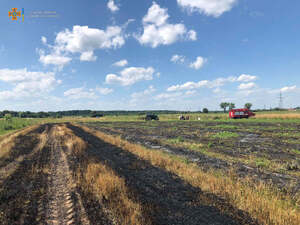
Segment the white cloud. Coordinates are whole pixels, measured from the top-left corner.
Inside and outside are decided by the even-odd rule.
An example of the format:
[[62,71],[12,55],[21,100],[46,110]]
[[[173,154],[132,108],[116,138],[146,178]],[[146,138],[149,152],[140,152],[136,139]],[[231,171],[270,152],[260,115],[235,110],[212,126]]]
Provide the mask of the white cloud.
[[113,89],[107,88],[105,88],[97,87],[96,90],[97,91],[101,94],[103,95],[107,95],[113,92]]
[[248,82],[257,80],[257,76],[247,75],[248,74],[244,74],[240,75],[237,79],[237,81],[242,82]]
[[239,90],[247,90],[252,89],[256,87],[256,84],[253,82],[249,82],[251,83],[241,83],[238,87]]
[[83,61],[96,61],[97,58],[98,57],[93,54],[93,51],[86,51],[88,52],[83,52],[80,57],[80,60]]
[[188,39],[195,41],[197,40],[197,35],[196,31],[192,30],[191,29],[188,33]]
[[187,9],[191,12],[193,12],[197,11],[202,14],[209,16],[219,17],[220,16],[224,13],[231,10],[233,6],[237,3],[237,0],[177,0],[177,3],[182,7]]
[[173,55],[171,59],[170,60],[170,61],[175,63],[179,62],[180,63],[184,63],[185,59],[185,56],[174,54],[176,55]]
[[84,87],[80,87],[82,88],[73,88],[68,90],[64,92],[64,96],[69,98],[72,99],[96,99],[97,97],[92,89],[87,90],[84,90]]
[[33,72],[27,71],[27,67],[23,69],[18,69],[14,70],[8,69],[0,69],[0,81],[5,82],[14,86],[13,90],[0,91],[0,99],[18,98],[22,98],[32,96],[38,96],[44,93],[51,91],[56,85],[61,83],[61,80],[56,80],[54,72],[50,72],[46,73],[42,72]]
[[41,40],[43,44],[47,44],[47,38],[43,36],[42,35]]
[[[110,26],[103,30],[95,28],[90,28],[87,26],[83,26],[75,25],[72,30],[66,29],[58,33],[56,36],[54,45],[48,45],[50,53],[46,55],[44,50],[38,50],[40,57],[40,61],[45,65],[49,65],[51,64],[57,66],[61,69],[72,60],[71,54],[80,53],[80,61],[94,61],[98,58],[94,54],[95,49],[114,49],[122,47],[125,43],[125,35],[124,35],[121,27],[117,26]],[[42,43],[46,42],[46,38],[42,36]]]
[[198,56],[196,60],[190,64],[190,68],[196,69],[197,70],[201,68],[202,66],[203,68],[203,66],[206,61],[206,59],[200,56]]
[[212,91],[215,93],[216,93],[216,94],[221,92],[221,91],[220,87],[218,87]]
[[56,44],[56,48],[61,51],[64,51],[74,53],[78,52],[81,53],[90,51],[94,51],[96,49],[103,49],[118,48],[124,45],[125,41],[123,36],[121,27],[117,26],[110,26],[105,30],[94,28],[90,28],[87,26],[81,26],[77,25],[73,26],[73,30],[71,31],[67,29],[58,33],[55,40]]
[[50,54],[46,55],[45,56],[45,52],[41,50],[39,50],[39,54],[40,56],[39,60],[42,64],[47,65],[51,65],[58,66],[59,69],[61,69],[71,61],[72,59],[69,57],[58,54],[57,54],[54,52]]
[[157,90],[154,88],[155,87],[151,85],[143,91],[141,92],[135,92],[131,94],[131,98],[129,102],[129,104],[131,107],[139,105],[144,108],[145,106],[148,107],[149,107],[149,102],[152,101],[153,101],[153,96],[152,94]]
[[189,90],[185,92],[185,95],[194,95],[196,92],[196,90]]
[[109,84],[119,84],[123,86],[128,86],[140,81],[145,80],[151,80],[153,79],[153,75],[155,71],[152,67],[145,68],[141,67],[128,67],[130,68],[126,68],[119,73],[122,75],[118,76],[114,74],[108,74],[106,77],[106,83]]
[[146,96],[151,94],[157,90],[151,85],[149,87],[142,92],[136,92],[131,95],[132,98],[138,100],[142,100],[140,99]]
[[184,24],[169,24],[167,20],[168,20],[169,16],[166,9],[162,8],[155,2],[153,2],[152,6],[148,9],[148,13],[144,16],[143,21],[144,30],[142,35],[136,37],[139,42],[144,45],[148,45],[154,48],[160,45],[169,45],[176,42],[180,39],[183,39],[186,34],[187,39],[194,40],[196,36],[196,32],[192,30],[188,32],[187,31]]
[[127,65],[128,63],[128,62],[125,58],[124,60],[120,60],[120,61],[114,63],[113,66],[123,67]]
[[155,97],[156,100],[167,99],[172,100],[172,99],[174,100],[179,97],[183,95],[183,93],[181,92],[176,92],[174,93],[162,93],[156,96]]
[[238,82],[244,80],[253,80],[254,78],[257,79],[257,77],[256,76],[244,77],[246,76],[241,76],[237,77],[233,76],[230,76],[226,78],[218,78],[214,80],[210,81],[206,80],[202,80],[198,82],[194,82],[190,81],[180,85],[181,84],[171,86],[166,90],[170,92],[173,91],[190,90],[204,87],[207,88],[211,88],[209,89],[221,87],[228,83]]
[[208,87],[208,86],[210,83],[210,81],[206,80],[201,80],[203,81],[195,82],[187,82],[181,85],[174,85],[168,88],[167,91],[171,92],[172,91],[189,90],[190,90],[203,87]]
[[281,92],[290,92],[295,91],[297,87],[296,86],[296,85],[292,86],[287,86],[280,89]]
[[167,9],[161,8],[157,3],[153,2],[153,4],[148,10],[148,11],[147,15],[144,16],[143,21],[144,24],[151,23],[155,24],[156,26],[160,26],[166,24],[167,20],[168,20],[169,16],[167,12]]
[[115,12],[119,10],[119,8],[114,2],[114,0],[109,0],[107,4],[108,9],[112,12]]

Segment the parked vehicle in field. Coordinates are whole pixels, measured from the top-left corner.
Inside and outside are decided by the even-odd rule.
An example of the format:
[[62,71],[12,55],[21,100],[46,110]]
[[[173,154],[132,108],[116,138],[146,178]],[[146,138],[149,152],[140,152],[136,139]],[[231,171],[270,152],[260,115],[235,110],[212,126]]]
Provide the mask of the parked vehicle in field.
[[229,111],[229,117],[233,119],[235,119],[240,118],[238,119],[244,118],[248,118],[256,115],[254,114],[256,113],[254,113],[248,109],[246,108],[242,108],[244,109],[233,109]]
[[190,119],[189,116],[187,116],[181,115],[180,117],[179,115],[179,120],[189,120]]
[[159,117],[157,115],[153,114],[147,114],[145,118],[146,121],[157,120],[159,120]]

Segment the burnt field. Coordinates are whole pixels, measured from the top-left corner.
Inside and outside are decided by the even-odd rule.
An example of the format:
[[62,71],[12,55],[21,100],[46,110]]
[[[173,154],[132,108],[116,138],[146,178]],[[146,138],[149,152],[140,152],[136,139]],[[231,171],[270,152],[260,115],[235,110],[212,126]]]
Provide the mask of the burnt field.
[[244,177],[248,175],[257,180],[274,183],[279,187],[297,193],[300,189],[300,123],[277,123],[271,122],[267,123],[243,122],[205,122],[183,121],[178,121],[174,122],[124,122],[84,123],[85,125],[112,135],[120,136],[125,139],[131,142],[141,144],[151,149],[165,152],[186,157],[187,161],[195,162],[201,167],[205,169],[219,169],[232,172],[233,169],[239,176]]
[[[281,134],[283,128],[273,124],[266,127],[266,131],[253,129],[259,125],[234,123],[235,128],[223,123],[200,123],[168,122],[97,123],[93,122],[82,125],[67,123],[36,125],[8,135],[0,139],[0,224],[124,224],[137,224],[141,225],[156,224],[299,224],[300,218],[299,203],[297,195],[298,168],[289,168],[288,164],[296,158],[298,126],[285,124],[291,136],[282,138],[276,143],[272,143],[274,134]],[[275,161],[276,149],[285,157],[287,161]],[[284,166],[280,174],[275,167],[271,170],[272,163],[282,163]],[[255,162],[257,158],[271,161],[269,167]],[[266,184],[270,181],[280,187],[281,191]],[[265,155],[260,155],[259,148],[267,148]],[[286,146],[285,151],[277,145]],[[283,144],[289,140],[288,146]]]

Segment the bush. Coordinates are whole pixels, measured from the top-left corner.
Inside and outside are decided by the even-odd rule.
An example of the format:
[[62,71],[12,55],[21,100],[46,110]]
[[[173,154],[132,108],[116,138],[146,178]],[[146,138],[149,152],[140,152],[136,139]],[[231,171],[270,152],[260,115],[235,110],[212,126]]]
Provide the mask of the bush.
[[4,118],[5,120],[6,121],[11,122],[12,120],[12,115],[10,114],[5,114]]

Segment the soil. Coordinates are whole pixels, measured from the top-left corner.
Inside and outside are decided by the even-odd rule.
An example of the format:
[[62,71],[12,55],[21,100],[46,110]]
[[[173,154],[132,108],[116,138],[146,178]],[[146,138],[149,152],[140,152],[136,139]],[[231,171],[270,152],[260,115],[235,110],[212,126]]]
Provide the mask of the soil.
[[[64,145],[64,136],[60,134],[61,124],[45,124],[23,135],[18,136],[15,141],[17,143],[11,150],[10,158],[0,162],[0,172],[1,176],[0,187],[0,224],[10,225],[15,224],[84,224],[115,224],[110,212],[107,212],[105,204],[100,203],[92,193],[87,193],[78,187],[73,175],[76,167],[80,166],[80,159],[75,159],[70,151]],[[74,134],[83,139],[88,145],[85,153],[86,157],[93,158],[95,162],[100,162],[113,169],[116,174],[125,180],[127,186],[133,194],[129,197],[143,206],[145,218],[149,218],[151,224],[179,224],[255,224],[259,224],[246,213],[235,208],[222,199],[210,193],[205,193],[201,190],[191,186],[174,174],[153,166],[148,162],[141,159],[127,151],[107,143],[76,126],[67,124]],[[224,210],[220,211],[215,205],[221,205]],[[5,171],[10,171],[8,175],[4,177]]]
[[[198,151],[191,151],[190,149],[174,147],[173,145],[162,143],[162,139],[175,139],[180,137],[185,141],[201,144],[205,146],[211,144],[210,151],[223,154],[235,158],[242,158],[251,155],[257,158],[266,158],[282,165],[283,169],[288,164],[297,159],[300,159],[299,155],[292,152],[293,148],[300,151],[300,135],[299,138],[285,136],[281,137],[276,136],[276,134],[283,134],[288,132],[292,134],[300,134],[300,124],[247,123],[239,123],[211,122],[207,123],[203,122],[153,122],[149,123],[139,122],[120,122],[82,123],[85,125],[108,134],[120,136],[128,141],[139,144],[151,149],[158,151],[164,151],[173,154],[185,157],[192,162],[196,162],[199,166],[205,170],[213,168],[228,171],[234,170],[240,177],[250,176],[255,180],[274,184],[284,191],[289,191],[295,194],[300,191],[300,177],[286,174],[285,171],[279,172],[274,172],[255,166],[250,166],[237,161],[228,161],[208,156]],[[237,133],[239,137],[224,139],[212,138],[213,134],[219,133],[224,131]],[[288,144],[285,140],[293,140],[299,143],[299,144]],[[294,171],[300,171],[300,167]]]
[[[84,206],[84,202],[85,196],[81,196],[74,183],[65,152],[65,147],[61,145],[63,136],[57,135],[58,125],[49,124],[41,126],[37,129],[24,135],[17,137],[15,146],[11,151],[12,153],[10,158],[1,164],[0,170],[0,174],[4,174],[6,170],[11,172],[5,177],[2,175],[2,180],[0,184],[0,224],[6,225],[19,224],[26,224],[30,225],[41,224],[47,224],[51,225],[60,224],[80,224],[84,225],[95,224],[108,224],[106,218],[101,213],[101,206],[95,205],[99,210],[97,215],[93,221],[89,221],[89,217]],[[44,135],[43,139],[40,135]]]
[[[182,180],[176,175],[153,166],[148,162],[141,159],[129,152],[107,143],[75,126],[67,125],[76,135],[80,137],[89,144],[88,155],[112,168],[119,176],[125,179],[127,185],[135,194],[135,198],[144,205],[144,208],[152,209],[146,213],[150,214],[153,224],[204,224],[258,224],[248,216],[246,213],[234,208],[218,197],[212,194],[203,193],[201,190],[193,187]],[[231,215],[226,214],[215,207],[205,204],[205,200],[211,202],[217,202],[224,205],[224,208],[231,208]]]

